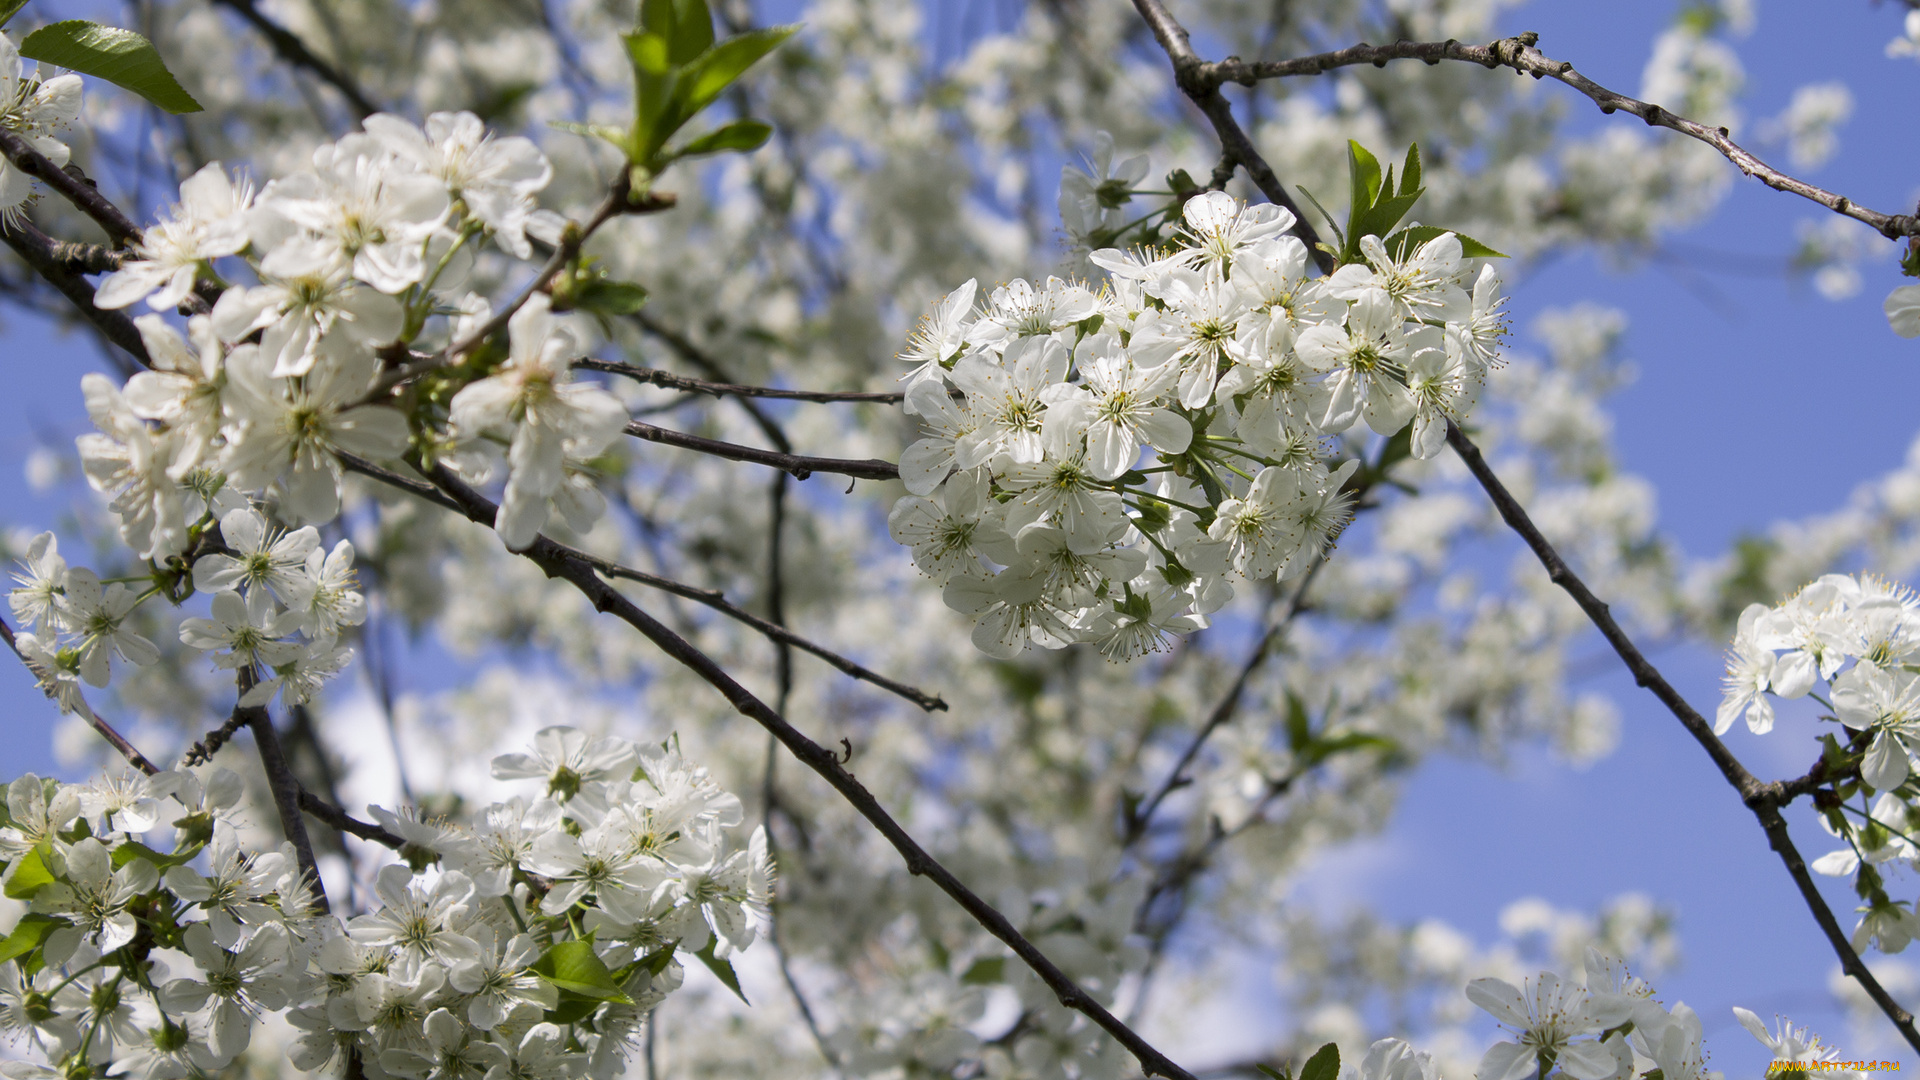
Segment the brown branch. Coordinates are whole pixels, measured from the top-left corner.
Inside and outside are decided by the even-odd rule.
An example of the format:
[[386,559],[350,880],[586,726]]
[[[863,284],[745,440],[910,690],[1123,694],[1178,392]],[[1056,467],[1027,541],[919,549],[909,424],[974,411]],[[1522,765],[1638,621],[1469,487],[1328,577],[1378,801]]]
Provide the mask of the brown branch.
[[[947,710],[949,706],[942,698],[885,676],[766,619],[761,618],[729,602],[720,591],[695,587],[669,578],[634,569],[554,542],[555,547],[607,576],[630,581],[700,603],[749,626],[771,640],[806,651],[853,678],[881,688],[908,700],[927,711]],[[456,513],[466,514],[465,508],[441,490],[428,483],[392,471],[343,452],[337,456],[345,468],[407,492]]]
[[139,241],[142,230],[93,186],[55,165],[17,134],[0,127],[0,152],[12,165],[58,192],[78,209],[99,224],[116,246],[127,246]]
[[793,400],[818,403],[837,403],[842,402],[895,404],[904,400],[904,392],[827,392],[792,390],[701,380],[657,369],[589,358],[573,361],[573,367],[616,374],[664,388],[718,397],[727,396]]
[[[301,810],[301,785],[292,772],[267,710],[264,706],[247,707],[236,704],[232,719],[235,726],[245,725],[252,730],[265,775],[281,821],[283,835],[293,844],[301,873],[313,883],[318,911],[328,913],[330,906]],[[242,667],[237,676],[238,691],[242,697],[256,684],[251,667]]]
[[347,74],[314,53],[295,35],[270,19],[256,8],[254,0],[214,0],[232,9],[267,38],[275,53],[289,63],[309,71],[341,93],[359,120],[383,111]]
[[[728,674],[715,661],[648,614],[598,576],[589,563],[572,557],[568,551],[541,535],[522,553],[551,577],[565,579],[583,593],[598,611],[614,614],[718,690],[735,709],[761,725],[803,763],[827,781],[901,854],[911,874],[927,877],[1018,956],[1042,979],[1064,1007],[1080,1011],[1134,1054],[1146,1075],[1191,1080],[1193,1075],[1170,1060],[1110,1012],[1054,964],[1001,913],[977,895],[911,837],[844,766],[838,755],[807,737]],[[427,473],[433,482],[462,505],[468,518],[482,524],[492,522],[498,507],[440,466]]]
[[777,468],[803,480],[816,472],[876,480],[891,480],[899,477],[898,465],[879,459],[842,459],[780,453],[706,438],[634,421],[627,425],[626,432],[634,437],[737,461],[749,462]]
[[[1477,64],[1489,68],[1507,67],[1519,73],[1561,82],[1592,100],[1604,113],[1629,112],[1651,126],[1663,127],[1709,145],[1745,173],[1780,191],[1796,194],[1869,225],[1890,239],[1920,236],[1920,220],[1913,215],[1883,213],[1856,204],[1850,199],[1780,172],[1729,139],[1729,128],[1708,126],[1672,113],[1663,107],[1615,92],[1578,73],[1570,62],[1553,60],[1534,48],[1539,35],[1528,33],[1482,45],[1465,45],[1458,42],[1398,42],[1387,45],[1362,44],[1332,52],[1282,61],[1245,62],[1235,57],[1211,64],[1194,57],[1184,69],[1182,87],[1214,91],[1226,81],[1250,85],[1261,79],[1319,74],[1342,67],[1367,64],[1383,67],[1391,60],[1417,59],[1433,65],[1445,60]],[[1158,5],[1158,0],[1136,0],[1137,5]]]
[[1610,613],[1608,605],[1598,599],[1566,563],[1487,464],[1476,445],[1450,422],[1447,440],[1490,497],[1503,520],[1528,544],[1554,583],[1565,591],[1600,631],[1635,678],[1636,684],[1651,691],[1696,739],[1757,818],[1847,974],[1855,978],[1912,1047],[1920,1051],[1920,1031],[1916,1031],[1913,1015],[1900,1006],[1876,979],[1843,932],[1792,843],[1780,810],[1805,781],[1762,783],[1741,764],[1714,733],[1712,725],[1685,700],[1640,651]]
[[34,272],[60,292],[78,313],[107,341],[129,354],[144,367],[152,366],[144,341],[131,318],[121,311],[99,309],[93,302],[95,287],[64,266],[60,251],[69,246],[55,241],[27,222],[21,221],[9,226],[0,226],[0,237]]
[[297,792],[297,799],[300,809],[340,831],[367,840],[379,843],[397,851],[406,845],[404,839],[378,825],[358,820],[346,813],[343,809],[316,796],[301,786]]

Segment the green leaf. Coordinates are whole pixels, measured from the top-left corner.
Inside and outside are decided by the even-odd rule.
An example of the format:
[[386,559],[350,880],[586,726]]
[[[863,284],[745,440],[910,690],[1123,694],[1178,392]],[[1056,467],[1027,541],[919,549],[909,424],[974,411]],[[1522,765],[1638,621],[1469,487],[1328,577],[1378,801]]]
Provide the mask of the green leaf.
[[23,916],[14,929],[4,940],[0,940],[0,962],[12,960],[36,949],[53,930],[73,925],[66,919],[48,915],[31,913]]
[[111,850],[111,863],[117,870],[137,858],[145,858],[161,871],[173,866],[190,863],[198,854],[204,845],[192,844],[183,845],[171,855],[164,855],[138,842],[128,841]]
[[761,121],[748,119],[735,121],[693,140],[676,152],[676,156],[690,156],[728,151],[749,152],[765,144],[772,132],[771,126]]
[[1340,1065],[1339,1051],[1336,1044],[1328,1043],[1319,1048],[1303,1067],[1299,1075],[1301,1080],[1338,1080]]
[[736,974],[728,961],[714,956],[716,939],[710,937],[706,945],[695,954],[710,971],[745,1003],[750,1005],[743,993]]
[[1417,143],[1411,144],[1402,167],[1402,175],[1398,194],[1405,195],[1422,190],[1422,163]]
[[55,882],[56,878],[48,869],[44,861],[44,844],[32,849],[14,863],[6,880],[4,891],[6,897],[23,900],[30,899],[42,888]]
[[84,20],[68,20],[47,25],[33,32],[19,44],[19,55],[105,80],[138,95],[171,114],[201,112],[203,107],[180,86],[148,39],[137,33]]
[[1273,1080],[1292,1080],[1290,1071],[1284,1071],[1265,1064],[1256,1064],[1255,1069],[1263,1075]]
[[687,83],[682,89],[686,96],[682,105],[684,118],[690,118],[711,103],[729,86],[740,78],[747,70],[798,31],[799,25],[789,25],[758,30],[735,36],[719,43],[687,65],[685,76]]
[[988,985],[1003,982],[1006,962],[1004,957],[981,958],[973,962],[961,976],[960,980],[963,984],[976,985]]
[[530,968],[562,991],[599,1001],[609,1001],[632,1005],[632,1001],[621,989],[609,970],[595,952],[592,941],[575,939],[560,942],[549,948]]
[[666,75],[674,66],[670,58],[671,46],[666,36],[650,31],[638,31],[622,35],[631,62],[638,71],[656,75]]
[[674,66],[684,65],[710,48],[714,42],[713,19],[705,0],[644,0],[641,9],[640,27],[647,32],[658,35],[669,43],[668,60]]
[[[1453,230],[1421,225],[1401,230],[1385,240],[1385,246],[1394,259],[1403,259],[1423,244]],[[1476,240],[1456,232],[1455,236],[1461,243],[1463,256],[1470,258],[1504,258],[1508,256]]]
[[1302,755],[1309,765],[1317,764],[1336,754],[1360,749],[1377,749],[1388,751],[1396,749],[1397,745],[1394,741],[1380,736],[1358,732],[1351,732],[1329,738],[1315,739]]
[[4,27],[6,23],[24,7],[28,0],[0,0],[0,27]]
[[1346,245],[1345,236],[1340,226],[1331,213],[1327,211],[1311,193],[1310,191],[1302,186],[1297,186],[1297,190],[1315,209],[1319,211],[1333,233],[1336,241],[1336,247],[1344,249]]
[[1349,140],[1350,204],[1349,223],[1357,223],[1373,206],[1379,194],[1381,186],[1381,168],[1377,158],[1356,141]]
[[572,306],[576,309],[604,316],[630,316],[642,309],[649,297],[648,290],[635,283],[606,280],[593,280],[579,288],[574,297]]
[[1381,198],[1364,216],[1350,224],[1350,232],[1355,238],[1371,235],[1384,237],[1399,223],[1424,192],[1416,191],[1409,195],[1394,195]]
[[1307,746],[1312,738],[1309,723],[1309,718],[1303,701],[1289,688],[1285,693],[1287,711],[1286,720],[1289,748],[1297,753]]

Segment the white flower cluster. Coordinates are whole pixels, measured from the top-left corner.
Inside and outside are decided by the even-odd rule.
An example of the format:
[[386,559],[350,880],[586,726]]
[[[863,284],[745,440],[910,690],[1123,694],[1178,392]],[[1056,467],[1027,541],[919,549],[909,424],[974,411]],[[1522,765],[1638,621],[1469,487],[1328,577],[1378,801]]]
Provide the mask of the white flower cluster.
[[[121,389],[99,374],[82,380],[90,414],[101,433],[80,440],[83,465],[93,487],[111,496],[124,539],[144,558],[160,560],[187,552],[200,515],[225,487],[273,498],[276,516],[293,524],[324,523],[340,512],[341,452],[378,460],[398,456],[410,442],[408,417],[372,399],[383,368],[411,359],[408,350],[435,318],[454,312],[436,332],[464,345],[492,315],[487,300],[462,288],[478,237],[488,237],[513,258],[531,257],[531,238],[556,243],[566,222],[533,202],[552,174],[548,162],[525,137],[492,138],[471,113],[437,113],[421,128],[391,115],[369,116],[364,129],[313,151],[313,168],[274,180],[257,194],[212,163],[185,182],[170,217],[146,229],[133,257],[99,283],[94,302],[110,310],[145,301],[157,310],[197,302],[194,290],[223,282],[222,261],[242,263],[259,285],[223,287],[209,313],[189,319],[185,338],[157,314],[135,319],[156,370],[137,374]],[[595,387],[567,383],[578,346],[537,295],[511,321],[512,354],[495,371],[466,372],[445,432],[433,416],[422,439],[471,471],[486,469],[486,447],[502,446],[511,471],[498,527],[513,547],[529,543],[556,503],[571,522],[585,528],[604,510],[596,495],[568,476],[564,467],[600,454],[627,420],[616,398]]]
[[[1813,870],[1831,876],[1852,876],[1864,904],[1853,945],[1897,954],[1920,934],[1920,919],[1911,903],[1889,899],[1877,866],[1897,859],[1920,869],[1920,809],[1914,781],[1920,774],[1920,599],[1906,588],[1873,576],[1824,575],[1776,607],[1754,603],[1742,612],[1728,658],[1724,697],[1716,719],[1716,732],[1724,732],[1743,716],[1751,732],[1771,732],[1775,718],[1773,699],[1811,698],[1826,708],[1821,718],[1842,725],[1839,736],[1826,736],[1822,767],[1834,787],[1821,806],[1823,826],[1848,845],[1812,862]],[[1825,697],[1815,689],[1826,682]]]
[[[246,672],[254,681],[238,702],[244,707],[267,705],[278,693],[288,705],[308,702],[324,681],[342,672],[354,652],[338,644],[340,628],[364,623],[367,604],[356,588],[353,544],[343,538],[327,552],[312,525],[284,533],[270,528],[265,515],[245,504],[227,510],[217,524],[225,549],[202,554],[192,566],[193,588],[212,595],[211,618],[186,618],[180,625],[180,640],[191,647],[211,653],[217,668]],[[137,665],[152,664],[160,655],[155,645],[128,625],[135,608],[163,591],[158,583],[137,594],[124,582],[102,583],[93,570],[67,566],[52,532],[34,538],[8,599],[16,619],[32,632],[18,634],[15,642],[47,692],[68,712],[82,711],[79,681],[98,687],[109,685],[111,655]]]
[[[104,777],[82,787],[26,776],[11,783],[0,841],[6,895],[31,904],[4,940],[9,959],[0,968],[0,1031],[44,1054],[52,1068],[13,1065],[8,1076],[110,1075],[159,1080],[218,1072],[246,1050],[263,1015],[280,1012],[301,1033],[288,1054],[294,1067],[310,1072],[355,1056],[373,1078],[607,1078],[620,1074],[652,1006],[680,985],[682,951],[732,976],[726,957],[752,943],[770,893],[772,871],[759,830],[745,850],[726,851],[724,832],[741,823],[741,805],[671,747],[644,750],[618,739],[589,739],[572,728],[540,731],[535,752],[496,758],[495,776],[544,780],[542,794],[491,805],[465,827],[375,810],[408,838],[408,863],[382,867],[374,889],[381,907],[347,921],[320,914],[291,848],[249,854],[237,843],[234,818],[244,785],[227,770]],[[165,820],[176,826],[171,854],[146,846],[142,839]]]
[[1467,985],[1467,997],[1511,1030],[1514,1038],[1496,1043],[1487,1051],[1476,1074],[1478,1080],[1516,1080],[1537,1074],[1543,1080],[1557,1067],[1558,1075],[1577,1080],[1625,1080],[1655,1074],[1666,1080],[1719,1080],[1721,1073],[1706,1070],[1700,1017],[1682,1002],[1666,1008],[1654,1000],[1654,988],[1628,972],[1624,964],[1589,947],[1586,954],[1584,986],[1545,971],[1523,989],[1496,978],[1479,978]]
[[[5,34],[0,32],[0,127],[20,137],[57,167],[67,165],[71,149],[55,135],[78,119],[82,104],[82,79],[71,73],[43,81],[26,77],[16,44]],[[5,159],[0,157],[0,225],[10,225],[19,219],[32,193],[32,179]]]
[[1463,258],[1459,238],[1445,232],[1417,245],[1361,239],[1364,259],[1318,277],[1288,211],[1212,192],[1188,200],[1171,250],[1092,253],[1112,278],[1102,290],[1052,277],[1040,287],[1019,279],[992,291],[979,310],[971,280],[941,301],[901,358],[914,364],[904,405],[929,431],[901,455],[901,476],[910,493],[889,515],[893,536],[946,591],[948,605],[977,619],[974,644],[994,656],[1095,641],[1109,657],[1128,658],[1161,648],[1169,636],[1199,628],[1233,593],[1230,577],[1285,580],[1303,574],[1325,552],[1351,516],[1355,458],[1329,470],[1330,439],[1360,422],[1382,437],[1408,431],[1410,453],[1425,458],[1439,452],[1449,422],[1467,416],[1505,331],[1497,273]]

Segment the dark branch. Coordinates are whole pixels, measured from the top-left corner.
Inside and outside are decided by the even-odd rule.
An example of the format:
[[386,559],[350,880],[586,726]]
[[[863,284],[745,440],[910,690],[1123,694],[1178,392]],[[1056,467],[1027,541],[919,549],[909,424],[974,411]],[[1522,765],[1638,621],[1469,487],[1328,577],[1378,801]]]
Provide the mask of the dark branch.
[[339,807],[319,798],[303,787],[298,790],[298,806],[306,813],[344,833],[382,844],[394,850],[402,848],[407,842],[402,838],[377,825],[361,821],[352,817]]
[[24,173],[38,179],[57,192],[101,226],[116,246],[129,246],[141,238],[141,229],[91,184],[75,177],[42,155],[16,133],[0,127],[0,154]]
[[1487,464],[1477,447],[1455,426],[1449,422],[1448,441],[1490,497],[1505,523],[1521,536],[1545,568],[1550,579],[1572,597],[1621,658],[1639,686],[1647,688],[1666,706],[1703,748],[1758,819],[1847,974],[1855,978],[1910,1044],[1920,1051],[1920,1031],[1916,1031],[1912,1014],[1898,1004],[1872,974],[1840,927],[1790,839],[1780,808],[1806,781],[1795,781],[1793,785],[1761,782],[1742,766],[1713,731],[1712,726],[1675,690],[1622,630],[1608,608],[1570,568]]
[[706,438],[634,421],[626,427],[627,433],[638,438],[733,460],[760,464],[780,469],[803,481],[815,472],[878,480],[898,479],[899,472],[897,464],[879,459],[841,459],[779,453]]
[[257,9],[253,0],[214,0],[232,9],[267,38],[275,53],[289,63],[309,71],[342,94],[358,119],[383,111],[350,77],[332,64],[313,53],[297,36],[273,21]]
[[[247,707],[236,704],[232,719],[235,724],[247,726],[252,730],[265,775],[281,821],[283,835],[292,843],[301,872],[312,882],[319,911],[324,914],[330,907],[301,811],[302,787],[292,771],[266,708],[262,706]],[[251,668],[241,668],[237,680],[239,692],[243,698],[255,683]]]
[[151,362],[138,328],[124,312],[103,310],[93,305],[95,287],[68,269],[60,258],[60,249],[70,246],[56,242],[23,220],[11,226],[0,226],[0,237],[37,274],[63,295],[73,307],[104,339],[132,356],[142,366],[151,367]]
[[904,392],[827,392],[792,390],[701,380],[657,369],[588,358],[574,361],[573,367],[616,374],[664,388],[718,397],[725,396],[768,398],[821,403],[847,402],[893,404],[904,400]]
[[[632,568],[555,543],[555,547],[609,577],[627,580],[702,604],[747,625],[776,642],[806,651],[851,677],[874,685],[908,700],[928,711],[948,709],[944,699],[887,677],[727,601],[721,592],[697,587]],[[400,474],[348,454],[338,454],[345,469],[375,479],[464,516],[465,508],[433,485]]]
[[[1250,85],[1261,79],[1319,74],[1338,68],[1366,64],[1381,66],[1392,60],[1419,59],[1431,65],[1446,60],[1477,64],[1489,68],[1507,67],[1521,73],[1562,82],[1592,100],[1604,113],[1629,112],[1651,126],[1663,127],[1710,145],[1745,173],[1775,189],[1802,196],[1833,211],[1868,224],[1890,239],[1920,236],[1920,218],[1903,214],[1890,215],[1855,204],[1851,199],[1780,172],[1731,140],[1727,127],[1709,127],[1663,108],[1613,91],[1578,73],[1570,62],[1552,60],[1534,48],[1539,36],[1529,33],[1483,45],[1465,45],[1458,42],[1399,42],[1388,45],[1361,44],[1346,49],[1291,60],[1248,63],[1235,58],[1209,64],[1194,56],[1183,73],[1182,88],[1216,91],[1226,81]],[[1138,5],[1157,5],[1157,0],[1137,0]]]
[[[109,723],[101,717],[82,699],[79,704],[91,726],[131,764],[148,776],[161,771]],[[14,632],[4,621],[0,621],[0,636],[15,653],[22,663],[43,687],[47,686],[46,676],[50,673],[44,672],[19,649]],[[48,689],[48,697],[53,698],[53,692]]]

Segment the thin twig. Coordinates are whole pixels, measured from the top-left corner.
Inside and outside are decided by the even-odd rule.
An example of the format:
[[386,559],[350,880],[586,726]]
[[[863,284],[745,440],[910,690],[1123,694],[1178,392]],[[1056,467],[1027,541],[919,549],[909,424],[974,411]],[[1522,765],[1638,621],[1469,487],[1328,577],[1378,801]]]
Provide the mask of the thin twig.
[[235,11],[264,35],[276,53],[287,62],[311,72],[341,93],[359,120],[383,111],[351,78],[340,69],[315,54],[295,35],[260,12],[252,0],[214,0]]
[[[1456,42],[1398,42],[1387,45],[1361,44],[1342,50],[1289,60],[1248,63],[1235,57],[1209,64],[1195,57],[1182,74],[1182,87],[1217,88],[1226,81],[1250,85],[1261,79],[1319,74],[1341,67],[1368,64],[1383,67],[1392,60],[1417,59],[1432,65],[1445,60],[1472,63],[1489,68],[1506,67],[1520,73],[1561,82],[1592,100],[1604,113],[1629,112],[1650,125],[1675,131],[1713,147],[1748,176],[1755,177],[1776,190],[1796,194],[1869,225],[1890,239],[1920,236],[1920,220],[1913,215],[1883,213],[1855,204],[1851,199],[1780,172],[1731,140],[1729,128],[1708,126],[1670,112],[1666,108],[1609,90],[1576,71],[1570,62],[1552,60],[1534,47],[1539,35],[1528,33],[1482,45],[1467,45]],[[1158,5],[1158,0],[1136,0],[1137,5]]]
[[1796,781],[1793,790],[1787,784],[1760,782],[1739,762],[1714,732],[1712,725],[1683,698],[1640,651],[1610,613],[1608,605],[1599,600],[1567,564],[1488,465],[1474,443],[1450,421],[1447,440],[1490,497],[1505,523],[1527,543],[1554,583],[1565,591],[1600,631],[1634,677],[1636,684],[1651,691],[1694,737],[1758,819],[1847,974],[1853,976],[1912,1046],[1920,1052],[1920,1031],[1916,1031],[1912,1014],[1898,1004],[1878,981],[1851,944],[1808,873],[1803,860],[1791,841],[1780,809],[1803,781]]
[[780,469],[803,481],[816,472],[877,480],[899,479],[899,469],[895,463],[879,459],[842,459],[780,453],[702,437],[634,421],[627,425],[626,432],[634,437],[737,461],[756,463]]
[[[597,575],[591,566],[543,536],[521,553],[550,576],[567,580],[583,593],[598,611],[612,613],[718,690],[734,708],[774,735],[793,755],[827,781],[901,854],[910,873],[928,878],[1027,964],[1066,1007],[1081,1012],[1133,1053],[1146,1075],[1191,1080],[1192,1074],[1178,1066],[1110,1012],[1049,959],[1000,912],[977,895],[924,849],[843,766],[838,755],[807,737],[728,674],[719,664],[640,608]],[[438,465],[426,475],[463,506],[468,519],[481,523],[492,522],[498,507]]]
[[78,209],[99,224],[116,246],[128,246],[139,241],[142,230],[91,184],[84,182],[53,163],[13,131],[0,127],[0,152],[12,165],[58,192]]
[[[293,845],[302,874],[312,881],[319,913],[331,910],[302,813],[300,796],[303,789],[288,763],[267,709],[263,706],[244,706],[236,704],[232,717],[252,730],[265,775],[281,820],[283,834]],[[256,683],[251,668],[244,667],[238,672],[237,685],[242,698]]]
[[298,791],[298,805],[304,811],[341,832],[382,844],[396,851],[405,846],[405,839],[392,833],[380,826],[353,818],[342,809],[314,795],[302,786]]
[[895,404],[904,400],[904,392],[826,392],[793,390],[701,380],[658,369],[583,357],[573,362],[574,367],[620,375],[664,388],[717,397],[727,396],[793,400],[818,403],[866,403]]
[[[161,771],[107,721],[96,713],[83,699],[79,698],[80,710],[92,727],[132,765],[149,776]],[[0,621],[0,636],[44,689],[51,686],[50,673],[44,672],[19,649],[14,632],[4,621]],[[52,690],[47,688],[49,699],[54,697]]]
[[[947,710],[949,706],[942,697],[894,680],[729,602],[720,591],[701,588],[636,569],[549,541],[572,558],[585,563],[608,577],[630,581],[702,604],[750,627],[766,637],[812,654],[850,677],[868,683],[910,701],[926,711]],[[465,515],[466,509],[433,485],[398,473],[346,453],[337,454],[344,468],[407,492],[443,508]]]

